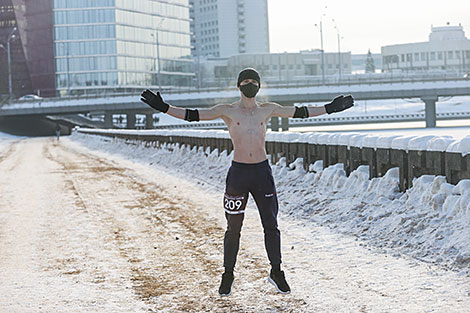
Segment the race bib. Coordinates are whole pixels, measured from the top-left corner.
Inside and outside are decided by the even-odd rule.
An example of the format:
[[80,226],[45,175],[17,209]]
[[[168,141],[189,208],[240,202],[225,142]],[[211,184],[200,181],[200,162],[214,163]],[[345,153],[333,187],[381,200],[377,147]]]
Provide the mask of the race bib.
[[224,208],[226,213],[231,214],[243,214],[245,211],[245,209],[247,201],[247,197],[243,195],[241,196],[232,196],[225,193],[224,196]]

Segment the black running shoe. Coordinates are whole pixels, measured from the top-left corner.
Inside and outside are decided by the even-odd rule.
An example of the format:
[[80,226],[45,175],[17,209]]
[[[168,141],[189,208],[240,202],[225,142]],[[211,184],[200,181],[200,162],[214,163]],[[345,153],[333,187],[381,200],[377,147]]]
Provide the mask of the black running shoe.
[[268,281],[275,286],[278,291],[279,292],[283,294],[289,294],[291,290],[285,278],[284,272],[279,270],[271,270],[270,274],[268,278]]
[[222,296],[230,296],[232,291],[232,289],[234,282],[234,277],[233,273],[224,273],[222,276],[222,280],[219,289],[219,295]]

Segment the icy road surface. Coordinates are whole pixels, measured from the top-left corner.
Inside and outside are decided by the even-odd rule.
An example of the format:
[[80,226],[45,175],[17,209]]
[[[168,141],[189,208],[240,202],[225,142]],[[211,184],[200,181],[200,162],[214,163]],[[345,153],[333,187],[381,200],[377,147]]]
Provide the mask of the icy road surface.
[[408,258],[396,257],[366,248],[355,238],[337,234],[327,229],[282,216],[280,222],[283,248],[284,270],[293,291],[291,295],[279,295],[267,281],[268,264],[264,249],[262,231],[256,209],[248,210],[243,229],[235,283],[232,296],[223,298],[216,295],[222,268],[222,245],[225,223],[222,205],[222,187],[199,183],[192,177],[183,177],[164,167],[151,167],[101,152],[90,150],[66,138],[57,141],[51,138],[34,139],[2,139],[0,147],[0,312],[470,312],[470,281],[468,277]]

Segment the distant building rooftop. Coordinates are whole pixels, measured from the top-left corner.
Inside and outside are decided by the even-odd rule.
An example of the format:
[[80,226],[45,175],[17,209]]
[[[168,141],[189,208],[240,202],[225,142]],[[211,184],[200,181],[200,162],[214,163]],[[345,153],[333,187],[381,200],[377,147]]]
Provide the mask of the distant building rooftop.
[[465,37],[465,33],[462,26],[461,25],[457,26],[452,26],[446,25],[448,26],[431,27],[431,33],[429,36],[429,41],[453,40],[463,40],[468,39]]

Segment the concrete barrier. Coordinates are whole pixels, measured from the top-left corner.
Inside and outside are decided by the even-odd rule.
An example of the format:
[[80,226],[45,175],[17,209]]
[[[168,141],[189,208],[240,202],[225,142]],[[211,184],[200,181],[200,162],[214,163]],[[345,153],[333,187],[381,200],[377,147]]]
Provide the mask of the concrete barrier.
[[[446,176],[448,182],[455,185],[461,180],[470,178],[470,153],[465,156],[461,153],[438,151],[416,150],[406,150],[387,148],[360,147],[335,144],[324,144],[310,143],[299,141],[289,142],[272,137],[266,141],[266,150],[271,159],[272,164],[277,162],[284,156],[288,164],[302,157],[304,161],[304,168],[308,170],[310,164],[322,159],[324,168],[337,163],[343,163],[345,171],[348,175],[361,165],[368,165],[370,178],[381,177],[391,168],[398,167],[400,175],[400,189],[404,191],[412,186],[413,179],[425,174]],[[193,136],[177,134],[173,135],[169,131],[164,134],[159,134],[131,132],[122,132],[85,129],[78,129],[79,132],[89,134],[122,139],[131,144],[141,144],[159,148],[165,143],[179,144],[191,147],[203,147],[213,152],[216,148],[221,154],[225,149],[229,154],[233,149],[232,141],[226,136],[220,136],[215,133],[209,133],[205,136]]]

